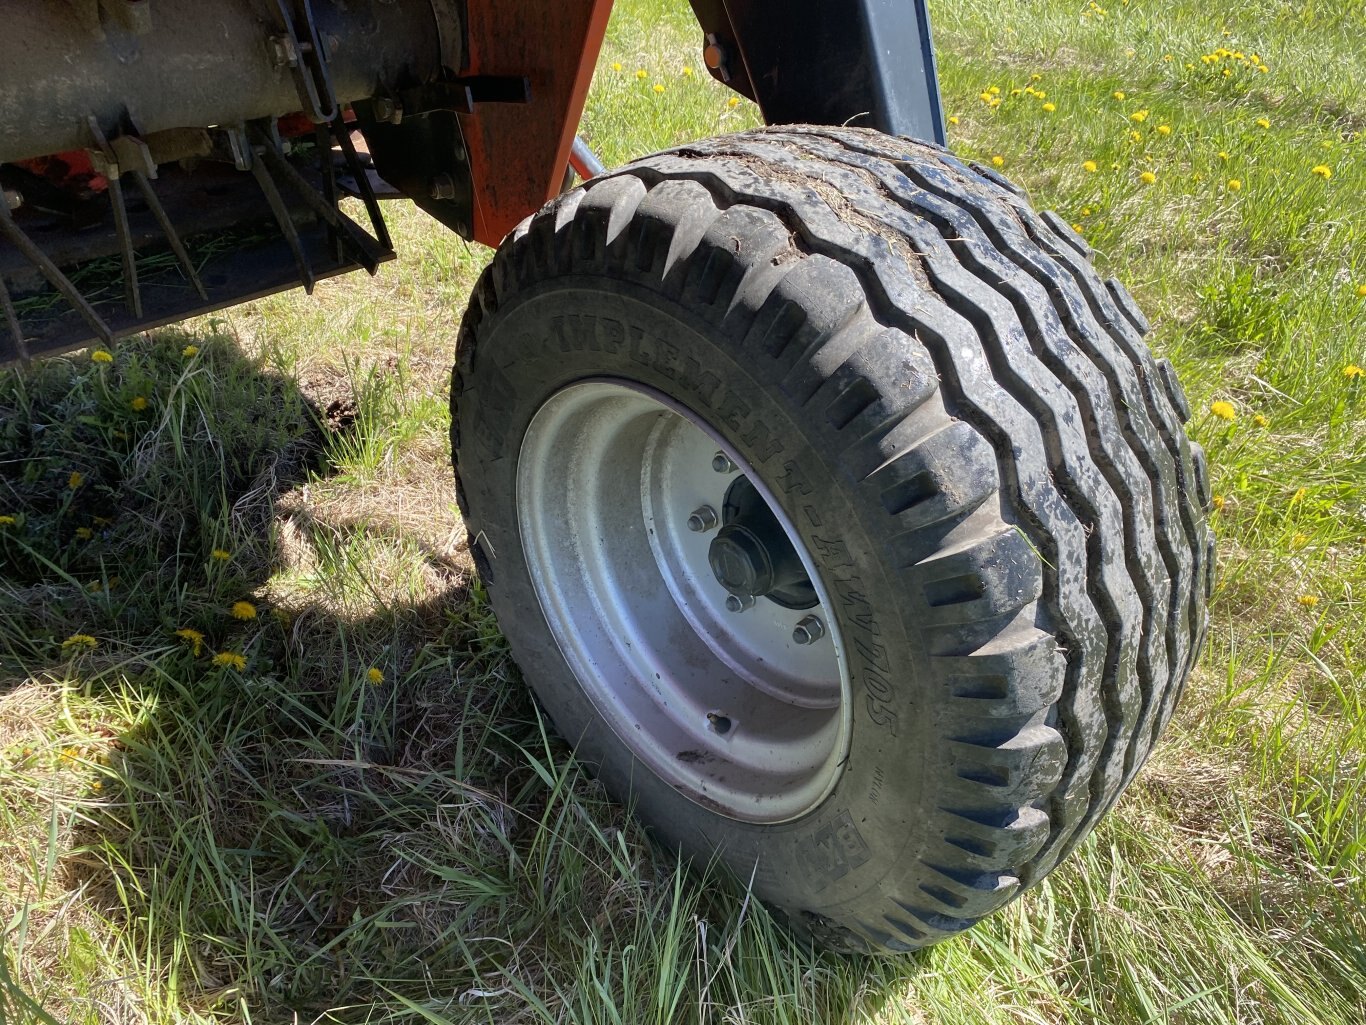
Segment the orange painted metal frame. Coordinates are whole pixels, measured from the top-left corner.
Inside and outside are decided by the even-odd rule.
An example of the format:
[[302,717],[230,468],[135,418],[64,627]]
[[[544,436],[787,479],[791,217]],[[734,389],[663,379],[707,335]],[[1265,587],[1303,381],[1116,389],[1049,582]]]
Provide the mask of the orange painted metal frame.
[[468,64],[464,74],[526,76],[531,84],[529,104],[484,104],[460,118],[470,162],[473,190],[473,238],[494,247],[516,224],[557,194],[562,183],[612,6],[612,0],[468,0]]

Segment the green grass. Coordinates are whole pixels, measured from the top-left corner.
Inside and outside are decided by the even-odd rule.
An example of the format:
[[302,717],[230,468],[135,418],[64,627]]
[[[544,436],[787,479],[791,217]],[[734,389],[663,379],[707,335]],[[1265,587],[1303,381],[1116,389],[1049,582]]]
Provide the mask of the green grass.
[[[1362,2],[1109,3],[1101,14],[1055,0],[973,0],[933,10],[954,148],[1002,169],[1083,230],[1103,270],[1127,282],[1155,322],[1154,346],[1178,364],[1196,412],[1192,428],[1212,456],[1221,564],[1207,653],[1154,760],[1099,831],[1041,887],[965,937],[911,958],[846,960],[794,945],[732,880],[679,870],[580,772],[529,702],[470,567],[447,469],[445,380],[464,299],[489,253],[450,237],[409,207],[390,207],[402,257],[376,277],[324,282],[313,299],[283,295],[121,346],[107,365],[79,355],[0,375],[0,518],[0,660],[0,1022],[877,1022],[1360,1023],[1366,1015],[1366,382],[1342,372],[1366,359],[1366,157]],[[583,132],[609,162],[756,123],[757,113],[705,79],[685,3],[621,2],[590,98]],[[215,654],[241,655],[245,669],[213,665]],[[1209,413],[1214,401],[1233,403],[1233,421]],[[237,601],[251,602],[255,619],[232,618]],[[1245,58],[1200,59],[1222,47]]]

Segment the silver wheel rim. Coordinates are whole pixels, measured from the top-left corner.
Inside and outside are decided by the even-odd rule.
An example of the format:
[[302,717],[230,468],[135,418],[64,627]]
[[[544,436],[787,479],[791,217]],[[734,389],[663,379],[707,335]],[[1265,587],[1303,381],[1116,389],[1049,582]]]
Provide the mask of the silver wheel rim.
[[[850,710],[847,660],[827,590],[793,525],[747,462],[696,414],[652,389],[614,380],[592,380],[564,387],[539,408],[524,437],[519,457],[516,508],[530,576],[547,622],[566,661],[593,706],[637,759],[693,802],[731,818],[767,824],[791,820],[816,807],[833,788],[849,746]],[[755,487],[794,549],[814,592],[814,606],[793,609],[762,596],[740,612],[712,571],[707,556],[715,530],[688,520],[698,509],[720,511],[741,476]]]

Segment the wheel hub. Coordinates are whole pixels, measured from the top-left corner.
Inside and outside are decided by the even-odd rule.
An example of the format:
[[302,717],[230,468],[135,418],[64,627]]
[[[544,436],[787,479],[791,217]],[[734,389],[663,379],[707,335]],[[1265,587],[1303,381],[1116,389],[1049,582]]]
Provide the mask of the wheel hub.
[[631,754],[674,788],[708,809],[731,818],[756,822],[785,822],[814,808],[832,789],[847,751],[851,726],[848,675],[838,623],[797,531],[753,468],[696,414],[658,392],[627,382],[599,380],[572,384],[551,397],[536,414],[524,437],[518,464],[517,511],[527,564],[547,625],[585,695]]
[[809,608],[816,604],[815,592],[800,557],[777,517],[746,475],[736,480],[728,490],[722,513],[724,523],[709,547],[708,561],[714,577],[728,592],[741,598],[767,597],[787,608]]

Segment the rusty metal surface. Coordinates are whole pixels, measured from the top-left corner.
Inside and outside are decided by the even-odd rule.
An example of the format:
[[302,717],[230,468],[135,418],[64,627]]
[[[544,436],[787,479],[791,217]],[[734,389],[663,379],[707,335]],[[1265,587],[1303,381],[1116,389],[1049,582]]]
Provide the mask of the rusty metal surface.
[[477,105],[472,113],[459,116],[473,183],[473,238],[494,247],[521,220],[559,192],[611,8],[611,0],[470,0],[467,8],[469,61],[461,73],[476,76],[526,76],[530,85],[530,102],[522,105],[500,104]]

